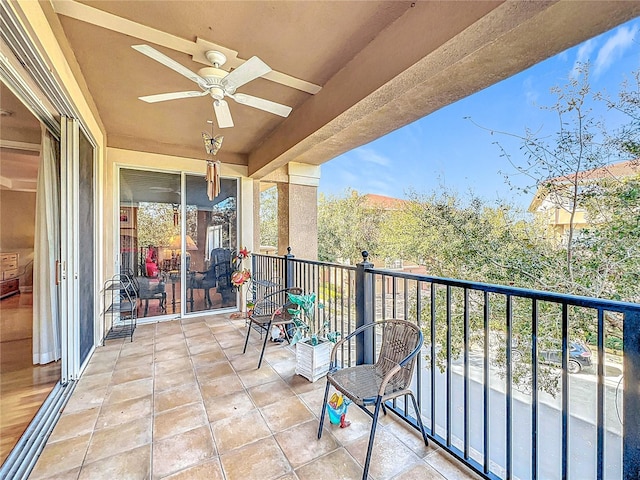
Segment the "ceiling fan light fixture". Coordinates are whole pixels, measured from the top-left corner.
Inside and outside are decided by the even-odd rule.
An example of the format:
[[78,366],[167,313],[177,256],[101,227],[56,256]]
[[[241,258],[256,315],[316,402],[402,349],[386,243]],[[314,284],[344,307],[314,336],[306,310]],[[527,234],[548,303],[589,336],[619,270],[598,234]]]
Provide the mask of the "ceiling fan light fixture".
[[209,89],[210,95],[217,101],[221,101],[224,97],[224,91],[222,87],[220,87],[214,86],[216,87],[212,87]]

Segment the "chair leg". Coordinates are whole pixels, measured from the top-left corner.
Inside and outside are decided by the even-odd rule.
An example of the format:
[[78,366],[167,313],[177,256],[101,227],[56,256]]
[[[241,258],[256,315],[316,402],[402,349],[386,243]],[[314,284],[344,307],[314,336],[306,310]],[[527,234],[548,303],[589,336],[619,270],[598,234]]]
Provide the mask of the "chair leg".
[[243,355],[246,351],[246,350],[248,343],[250,332],[252,328],[252,325],[250,321],[249,322],[247,326],[247,333],[244,346],[243,353]]
[[262,348],[258,365],[258,370],[261,366],[261,365],[266,347],[267,342],[270,334],[271,328],[271,323],[268,324],[267,332],[265,336]]
[[373,449],[375,433],[377,425],[378,417],[382,402],[382,397],[378,396],[375,406],[374,414],[373,415],[372,424],[368,447],[367,453],[365,461],[363,475],[362,480],[367,480],[370,460]]
[[418,408],[416,400],[413,394],[411,392],[410,394],[413,404],[416,415],[417,421],[426,446],[428,446],[428,441],[425,429],[422,421],[421,414]]
[[326,411],[327,404],[330,385],[329,381],[326,381],[326,385],[323,403],[322,408],[319,425],[318,435],[318,439],[321,439],[322,435],[323,427]]

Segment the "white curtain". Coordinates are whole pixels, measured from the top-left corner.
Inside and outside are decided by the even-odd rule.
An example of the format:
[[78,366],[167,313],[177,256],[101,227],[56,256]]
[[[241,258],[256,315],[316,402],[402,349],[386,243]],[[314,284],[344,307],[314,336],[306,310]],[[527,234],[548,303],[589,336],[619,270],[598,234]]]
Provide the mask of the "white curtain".
[[40,162],[38,174],[36,201],[36,214],[33,279],[33,364],[44,364],[61,359],[61,338],[58,311],[58,298],[55,280],[56,272],[56,260],[60,252],[59,232],[59,144],[43,126]]

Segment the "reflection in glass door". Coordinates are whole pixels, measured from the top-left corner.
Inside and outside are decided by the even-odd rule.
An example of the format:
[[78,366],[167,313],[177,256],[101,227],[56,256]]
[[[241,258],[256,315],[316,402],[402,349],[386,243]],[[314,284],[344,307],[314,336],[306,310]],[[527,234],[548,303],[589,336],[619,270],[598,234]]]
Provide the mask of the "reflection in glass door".
[[[181,312],[182,267],[181,242],[181,188],[180,175],[174,174],[124,169],[120,169],[120,203],[119,214],[120,236],[120,260],[121,272],[131,275],[139,285],[138,318],[152,317]],[[187,263],[186,270],[190,269]]]
[[[231,286],[232,258],[237,249],[237,179],[221,179],[221,193],[211,202],[208,197],[205,179],[201,176],[185,175],[185,196],[181,195],[181,176],[176,174],[120,169],[120,203],[119,208],[121,272],[131,274],[139,286],[138,319],[163,315],[208,311],[216,309],[237,307],[237,291]],[[185,212],[183,225],[181,211]]]
[[237,236],[237,179],[221,179],[221,193],[211,202],[207,195],[207,184],[202,176],[186,175],[186,249],[185,256],[187,260],[186,298],[187,312],[198,312],[237,306],[237,291],[231,286],[232,258],[238,247]]

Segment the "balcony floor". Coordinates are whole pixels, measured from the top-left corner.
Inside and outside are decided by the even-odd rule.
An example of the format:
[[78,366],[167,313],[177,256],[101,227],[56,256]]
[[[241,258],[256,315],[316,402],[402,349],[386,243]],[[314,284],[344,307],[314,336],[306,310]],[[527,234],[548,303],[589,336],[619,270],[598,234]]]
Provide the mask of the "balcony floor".
[[[253,332],[247,354],[241,354],[246,328],[243,319],[231,319],[228,314],[139,326],[132,341],[114,340],[97,349],[77,386],[29,479],[172,479],[281,480],[356,479],[361,478],[371,419],[353,406],[346,417],[353,423],[349,428],[341,429],[327,421],[322,440],[318,442],[316,435],[325,382],[320,380],[314,383],[294,374],[294,351],[288,345],[269,343],[262,368],[256,369],[259,353],[259,335]],[[438,448],[424,445],[419,435],[391,415],[380,420],[369,476],[374,479],[475,479],[479,478]]]

